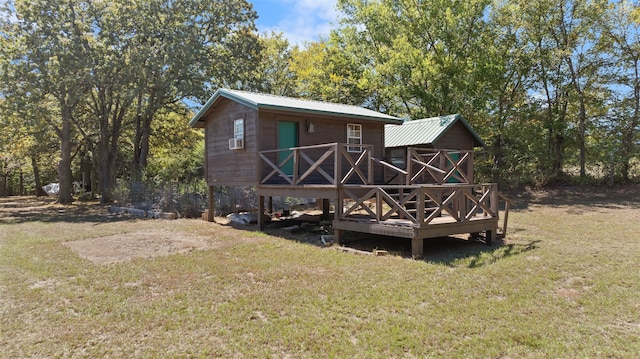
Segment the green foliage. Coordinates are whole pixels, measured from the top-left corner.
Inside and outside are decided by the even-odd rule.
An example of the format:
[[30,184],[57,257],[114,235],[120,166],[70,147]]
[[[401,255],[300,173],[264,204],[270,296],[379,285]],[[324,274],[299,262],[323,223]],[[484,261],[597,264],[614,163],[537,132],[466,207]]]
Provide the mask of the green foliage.
[[[103,199],[108,202],[116,178],[158,177],[167,180],[197,176],[189,170],[203,166],[192,130],[169,123],[186,122],[181,100],[203,102],[218,86],[359,105],[408,119],[462,113],[488,145],[478,157],[479,178],[512,185],[541,184],[566,180],[568,175],[580,175],[584,181],[604,176],[625,181],[634,180],[640,155],[640,11],[637,1],[575,0],[512,1],[492,0],[339,0],[340,22],[327,39],[293,47],[280,33],[257,35],[254,22],[257,15],[247,1],[155,0],[114,1],[14,0],[0,3],[0,96],[6,109],[0,122],[0,146],[5,173],[34,172],[33,179],[39,165],[45,181],[61,180],[68,187],[71,179],[79,180],[80,159],[90,160]],[[40,156],[57,148],[55,158]],[[60,164],[53,175],[51,163]]]
[[203,168],[204,150],[204,135],[201,131],[188,127],[188,121],[192,114],[184,111],[179,112],[169,111],[163,111],[157,115],[153,125],[153,134],[151,138],[151,148],[149,164],[146,170],[146,176],[162,183],[174,180],[187,182],[202,178],[204,174]]
[[[638,109],[621,118],[607,114],[612,103],[623,104],[615,98],[624,96],[627,109],[640,108],[637,94],[620,92],[620,84],[637,89],[637,56],[637,21],[632,20],[639,6],[632,2],[613,2],[589,0],[539,1],[466,1],[432,0],[419,2],[382,0],[373,1],[343,0],[337,3],[342,13],[341,26],[335,30],[326,46],[335,46],[336,38],[346,53],[357,56],[360,71],[350,73],[351,83],[357,83],[366,95],[365,106],[411,119],[462,112],[488,145],[479,168],[484,172],[479,176],[500,182],[525,183],[545,183],[564,179],[570,168],[578,167],[580,177],[587,177],[587,167],[599,166],[607,144],[595,141],[602,122],[609,121],[626,140],[622,144],[623,157],[630,159],[638,155]],[[330,82],[318,77],[324,85]],[[622,172],[628,171],[621,165]]]
[[[236,83],[254,67],[259,46],[253,22],[256,16],[249,3],[243,0],[226,1],[170,0],[104,2],[95,0],[78,1],[62,0],[48,1],[40,0],[32,1],[16,0],[2,3],[0,19],[0,92],[10,107],[22,109],[16,115],[40,128],[50,127],[56,132],[60,152],[58,179],[61,183],[61,202],[70,202],[70,186],[79,158],[90,158],[103,200],[108,203],[111,199],[110,192],[117,176],[138,176],[147,166],[154,121],[157,113],[185,99],[205,101],[210,87]],[[42,115],[41,108],[47,108],[47,115]]]

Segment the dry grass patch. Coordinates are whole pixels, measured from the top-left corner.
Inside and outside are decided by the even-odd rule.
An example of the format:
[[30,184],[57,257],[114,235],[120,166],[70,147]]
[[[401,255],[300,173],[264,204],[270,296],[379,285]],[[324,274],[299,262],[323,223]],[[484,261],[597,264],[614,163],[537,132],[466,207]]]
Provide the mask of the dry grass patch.
[[146,230],[94,238],[62,243],[72,249],[76,254],[97,264],[106,264],[127,261],[137,258],[147,258],[179,253],[189,252],[194,250],[212,248],[212,243],[203,236],[186,235],[181,232],[175,232],[155,230]]
[[[635,358],[640,351],[640,272],[637,267],[640,256],[640,193],[635,188],[594,196],[592,191],[529,193],[520,196],[519,205],[510,218],[510,233],[502,245],[492,247],[456,240],[426,241],[424,261],[416,261],[396,256],[357,256],[278,237],[197,220],[142,220],[106,215],[104,209],[89,203],[0,218],[0,357],[127,357],[314,358],[319,357],[392,358],[550,358]],[[144,247],[146,238],[166,234],[166,239],[177,237],[204,243],[203,249],[99,265],[79,257],[68,244],[101,239],[120,245],[126,237]],[[170,248],[182,244],[162,241]]]

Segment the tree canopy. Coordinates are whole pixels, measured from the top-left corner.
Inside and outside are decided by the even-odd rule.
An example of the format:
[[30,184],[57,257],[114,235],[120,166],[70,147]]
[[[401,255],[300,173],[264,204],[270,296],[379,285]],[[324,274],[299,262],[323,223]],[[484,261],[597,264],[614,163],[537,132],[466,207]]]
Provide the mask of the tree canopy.
[[109,203],[116,179],[138,180],[150,176],[189,176],[184,165],[192,166],[202,147],[186,145],[200,139],[191,129],[174,125],[191,117],[188,107],[203,103],[217,87],[224,87],[359,105],[411,120],[455,113],[464,115],[488,145],[477,157],[480,178],[516,185],[611,179],[626,181],[639,178],[640,128],[640,7],[637,1],[575,0],[508,1],[498,0],[338,0],[340,20],[327,38],[293,47],[281,33],[258,33],[253,23],[258,15],[246,0],[134,0],[130,1],[74,0],[12,0],[3,2],[0,18],[0,161],[4,195],[15,185],[18,173],[27,173],[28,181],[60,181],[60,203],[71,202],[72,182],[89,171],[99,180],[94,189]]

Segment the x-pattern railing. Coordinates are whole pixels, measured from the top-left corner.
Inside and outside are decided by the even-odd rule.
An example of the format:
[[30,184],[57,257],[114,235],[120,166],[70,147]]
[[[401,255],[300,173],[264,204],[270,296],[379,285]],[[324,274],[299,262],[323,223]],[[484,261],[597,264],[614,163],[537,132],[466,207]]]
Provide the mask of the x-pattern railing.
[[[361,145],[332,143],[327,144],[262,151],[258,153],[262,162],[270,172],[261,178],[260,184],[278,183],[283,181],[290,185],[315,184],[328,184],[336,186],[348,183],[354,183],[369,184],[373,183],[373,164],[372,157],[373,145]],[[360,152],[349,152],[348,148],[360,147]],[[279,160],[277,159],[280,153],[288,154]],[[343,174],[343,161],[346,166],[346,173]],[[288,165],[292,168],[290,173],[285,169]]]
[[494,218],[498,216],[497,204],[498,194],[495,184],[470,185],[464,184],[450,184],[448,185],[377,186],[345,186],[340,190],[339,197],[338,216],[340,220],[363,220],[381,222],[394,218],[402,219],[408,221],[411,225],[421,227],[429,224],[439,217],[446,217],[455,222],[466,222],[479,218]]
[[[473,160],[473,155],[472,151],[445,150],[440,150],[432,152],[421,153],[415,148],[408,148],[408,180],[407,184],[413,184],[419,182],[422,176],[428,175],[435,183],[443,184],[449,181],[455,181],[459,183],[472,183],[472,169],[471,164]],[[432,182],[428,180],[421,182]]]

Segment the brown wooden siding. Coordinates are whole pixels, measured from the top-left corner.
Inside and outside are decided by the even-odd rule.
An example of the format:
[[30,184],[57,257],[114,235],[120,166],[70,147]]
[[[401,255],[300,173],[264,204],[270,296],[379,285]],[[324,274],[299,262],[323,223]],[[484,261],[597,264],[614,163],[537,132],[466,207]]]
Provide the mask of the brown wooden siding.
[[441,138],[433,144],[433,147],[437,149],[448,149],[469,150],[473,150],[474,144],[474,138],[466,127],[458,120],[449,130],[445,132]]
[[[358,121],[346,118],[342,118],[300,115],[281,112],[273,112],[261,111],[259,117],[260,121],[259,132],[259,151],[277,149],[277,131],[278,121],[298,122],[299,146],[306,146],[330,143],[347,143],[347,124],[362,124],[362,138],[363,144],[369,144],[374,146],[374,157],[381,159],[384,153],[384,123]],[[375,175],[376,179],[382,179],[382,168],[376,165]],[[322,168],[328,172],[333,173],[332,164],[328,163]],[[270,172],[268,168],[263,168],[261,178]],[[345,160],[342,168],[348,168],[349,164]],[[313,132],[308,131],[311,124],[313,125]],[[322,153],[318,151],[318,157]]]
[[[208,185],[229,185],[250,186],[256,184],[256,172],[257,144],[256,140],[257,132],[257,112],[251,108],[230,100],[225,99],[219,102],[217,107],[212,109],[205,119],[206,156],[207,180]],[[244,149],[236,150],[229,150],[228,140],[234,136],[233,120],[244,118]]]

